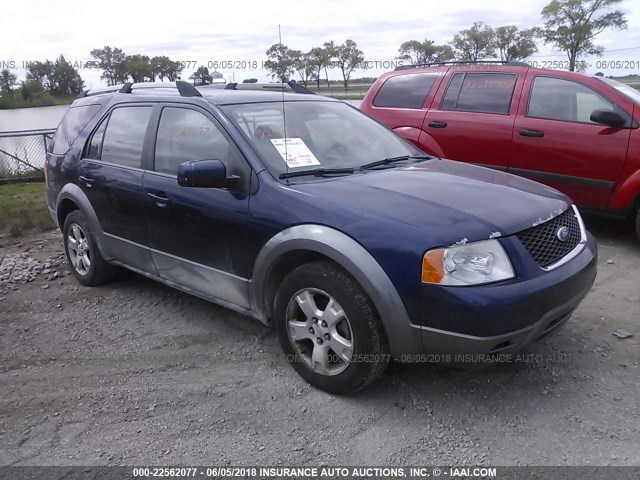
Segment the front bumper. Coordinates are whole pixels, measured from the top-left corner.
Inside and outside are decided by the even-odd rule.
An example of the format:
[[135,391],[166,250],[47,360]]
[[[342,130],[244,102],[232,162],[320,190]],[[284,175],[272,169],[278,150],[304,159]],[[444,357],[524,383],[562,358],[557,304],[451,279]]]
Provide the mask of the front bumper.
[[413,325],[422,341],[424,354],[417,359],[407,356],[403,361],[433,361],[437,363],[458,363],[452,360],[463,358],[463,363],[470,358],[486,355],[515,353],[557,330],[565,323],[591,289],[597,273],[597,247],[593,236],[589,235],[583,249],[575,258],[553,271],[540,273],[537,277],[510,283],[473,287],[439,287],[435,290],[426,285],[421,301],[423,314],[422,325]]

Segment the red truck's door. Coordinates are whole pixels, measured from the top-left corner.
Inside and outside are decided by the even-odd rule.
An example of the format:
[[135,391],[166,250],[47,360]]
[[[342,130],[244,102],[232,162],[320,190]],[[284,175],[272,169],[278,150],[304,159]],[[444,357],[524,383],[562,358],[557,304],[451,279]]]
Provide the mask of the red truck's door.
[[[422,149],[446,158],[506,169],[510,155],[514,121],[518,107],[517,102],[526,71],[516,72],[512,69],[508,70],[484,66],[476,71],[468,72],[461,72],[452,67],[442,84],[430,109],[425,117],[419,143]],[[442,152],[437,151],[438,146]]]
[[624,113],[620,107],[588,81],[580,82],[574,77],[563,77],[563,73],[542,72],[531,70],[527,76],[514,129],[512,158],[509,163],[509,172],[524,176],[556,188],[571,197],[576,204],[592,209],[605,210],[611,194],[622,173],[627,151],[630,130],[625,128],[613,128],[591,122],[590,117],[594,109],[611,109]]

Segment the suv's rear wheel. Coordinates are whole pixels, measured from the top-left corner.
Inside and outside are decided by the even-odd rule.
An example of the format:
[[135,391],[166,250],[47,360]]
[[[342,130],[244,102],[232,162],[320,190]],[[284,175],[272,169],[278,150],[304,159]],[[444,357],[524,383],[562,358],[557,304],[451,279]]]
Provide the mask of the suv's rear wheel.
[[281,284],[275,299],[274,322],[280,343],[294,369],[307,381],[318,388],[333,393],[348,393],[363,388],[381,375],[390,359],[385,335],[370,300],[353,278],[333,263],[326,261],[319,261],[299,267],[289,274]]
[[70,268],[77,280],[82,284],[88,286],[96,286],[110,281],[118,269],[105,262],[101,255],[95,238],[84,215],[79,210],[75,210],[66,217],[63,228],[63,235],[66,258]]

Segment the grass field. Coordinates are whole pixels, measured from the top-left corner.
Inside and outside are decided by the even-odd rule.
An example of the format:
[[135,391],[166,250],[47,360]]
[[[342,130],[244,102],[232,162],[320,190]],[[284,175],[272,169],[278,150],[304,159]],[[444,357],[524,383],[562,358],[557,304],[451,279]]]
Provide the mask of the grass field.
[[8,233],[12,236],[16,237],[29,230],[34,229],[45,231],[54,227],[53,222],[48,212],[46,204],[44,183],[38,182],[36,183],[27,183],[0,185],[0,232]]

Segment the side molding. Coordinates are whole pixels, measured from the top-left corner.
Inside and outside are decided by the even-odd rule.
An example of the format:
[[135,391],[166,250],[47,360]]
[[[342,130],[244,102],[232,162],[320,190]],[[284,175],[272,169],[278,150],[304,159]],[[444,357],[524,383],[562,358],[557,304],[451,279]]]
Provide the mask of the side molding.
[[262,319],[266,319],[268,309],[265,303],[264,294],[266,283],[272,268],[281,256],[291,251],[310,251],[320,253],[336,262],[356,279],[371,299],[379,314],[387,334],[392,355],[397,359],[402,354],[422,352],[422,345],[419,327],[412,325],[403,303],[392,282],[377,261],[355,240],[339,231],[324,226],[311,224],[291,227],[277,234],[268,241],[262,249],[255,262],[253,276],[250,285],[252,307]]

